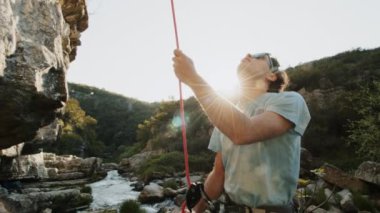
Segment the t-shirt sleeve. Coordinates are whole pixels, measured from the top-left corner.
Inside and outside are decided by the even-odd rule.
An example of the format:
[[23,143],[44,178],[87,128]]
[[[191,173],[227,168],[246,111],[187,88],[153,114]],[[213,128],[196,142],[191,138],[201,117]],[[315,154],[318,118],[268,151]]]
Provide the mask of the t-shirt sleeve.
[[221,135],[220,131],[216,128],[215,127],[211,135],[209,144],[208,149],[210,149],[212,151],[216,152],[220,152],[222,150],[221,143]]
[[273,98],[266,110],[274,112],[282,116],[294,124],[294,129],[298,134],[303,135],[309,122],[311,118],[308,108],[302,96],[295,92],[284,92],[277,97],[279,98]]

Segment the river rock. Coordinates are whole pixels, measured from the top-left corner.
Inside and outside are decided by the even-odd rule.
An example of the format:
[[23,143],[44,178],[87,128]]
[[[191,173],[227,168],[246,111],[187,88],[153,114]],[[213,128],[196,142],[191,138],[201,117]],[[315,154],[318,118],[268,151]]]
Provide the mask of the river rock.
[[177,191],[171,188],[164,188],[164,196],[168,198],[172,198],[176,196],[177,196]]
[[145,186],[144,182],[140,181],[138,181],[130,185],[132,186],[134,191],[142,191],[144,188],[144,184]]
[[364,162],[358,167],[358,168],[355,173],[355,177],[363,180],[377,185],[380,186],[380,163],[368,161]]
[[318,208],[318,207],[314,205],[310,205],[305,211],[307,213],[327,213],[327,211],[321,208]]
[[155,183],[151,183],[148,185],[146,185],[139,195],[138,200],[142,203],[155,203],[163,201],[165,199],[163,189],[164,188]]
[[350,193],[345,193],[343,197],[342,195],[342,200],[340,201],[340,205],[343,211],[349,213],[353,213],[358,212],[358,210],[354,203],[352,199],[352,194]]

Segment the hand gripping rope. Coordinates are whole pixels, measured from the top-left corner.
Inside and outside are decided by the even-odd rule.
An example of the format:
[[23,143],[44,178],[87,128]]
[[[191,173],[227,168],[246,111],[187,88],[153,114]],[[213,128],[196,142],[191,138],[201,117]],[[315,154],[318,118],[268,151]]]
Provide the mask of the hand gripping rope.
[[[184,155],[185,167],[185,171],[188,188],[189,186],[190,188],[191,184],[188,159],[187,143],[186,132],[186,125],[184,109],[184,104],[182,92],[182,84],[180,80],[179,83],[180,103],[181,127],[182,131],[183,147]],[[179,49],[179,43],[177,27],[176,20],[174,5],[174,0],[171,0],[171,4],[172,14],[174,26],[176,44],[176,48]],[[184,202],[182,205],[181,209],[183,213],[185,212],[186,203]]]

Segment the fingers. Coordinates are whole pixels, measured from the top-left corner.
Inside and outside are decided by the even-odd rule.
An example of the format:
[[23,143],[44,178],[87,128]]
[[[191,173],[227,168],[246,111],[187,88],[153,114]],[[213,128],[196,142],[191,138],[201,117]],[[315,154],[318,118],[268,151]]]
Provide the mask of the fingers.
[[175,49],[173,52],[175,56],[178,56],[176,57],[183,55],[182,51],[178,49]]

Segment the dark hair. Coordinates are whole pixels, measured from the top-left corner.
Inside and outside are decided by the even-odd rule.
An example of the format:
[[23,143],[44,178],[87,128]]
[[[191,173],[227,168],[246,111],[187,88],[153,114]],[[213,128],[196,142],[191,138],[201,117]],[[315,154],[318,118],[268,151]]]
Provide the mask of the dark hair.
[[[285,71],[276,71],[273,73],[275,74],[277,78],[276,81],[271,82],[269,86],[268,92],[281,92],[285,90],[289,83],[289,78]],[[273,66],[277,68],[277,70],[280,65],[277,59],[272,57],[269,59],[271,59]]]
[[277,78],[276,80],[270,83],[269,87],[268,92],[283,92],[285,90],[289,83],[289,78],[286,72],[282,71],[278,71],[273,73],[277,76]]

